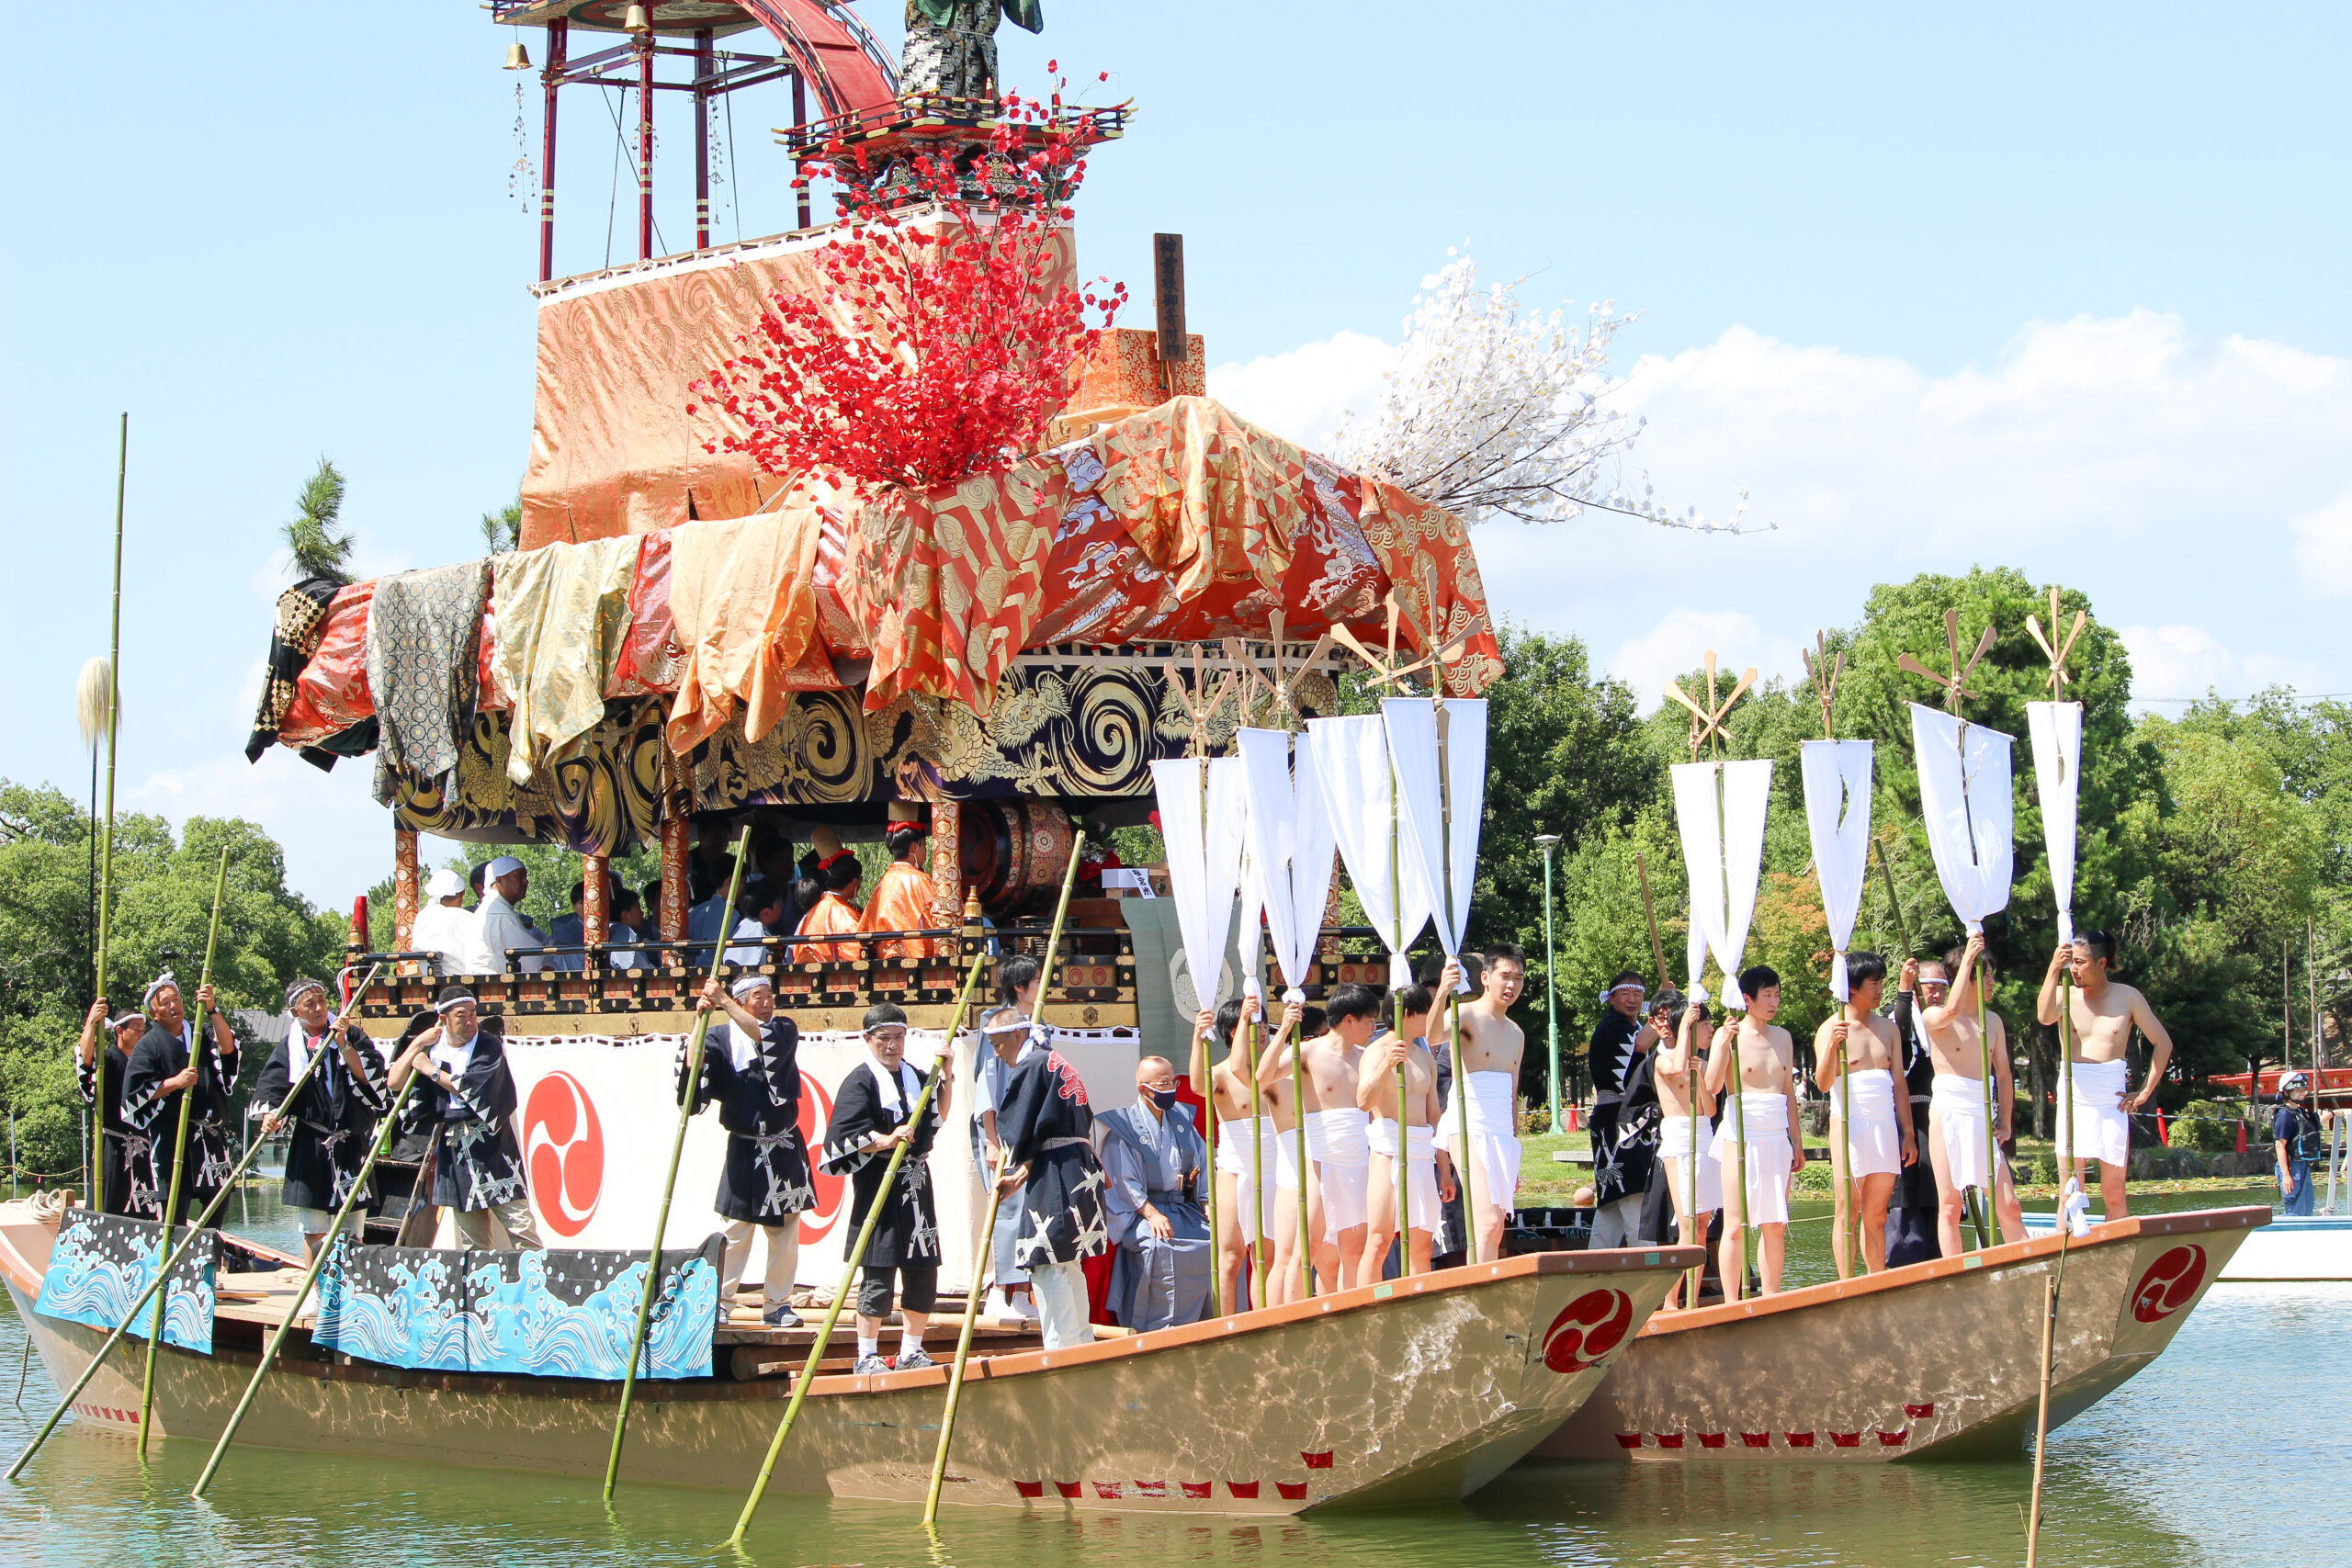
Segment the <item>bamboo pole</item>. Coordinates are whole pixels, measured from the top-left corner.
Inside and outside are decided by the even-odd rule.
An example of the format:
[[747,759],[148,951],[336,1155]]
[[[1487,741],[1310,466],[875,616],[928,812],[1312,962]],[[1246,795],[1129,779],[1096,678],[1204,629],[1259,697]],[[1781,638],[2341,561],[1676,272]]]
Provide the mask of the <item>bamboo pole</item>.
[[1980,1047],[1984,1076],[1987,1113],[1986,1143],[1987,1167],[1985,1174],[1984,1242],[1989,1247],[1997,1235],[1997,1182],[2000,1156],[1998,1129],[1998,1083],[1992,1040],[1987,1023],[1985,964],[1981,955],[1970,976],[1975,990]]
[[413,1070],[379,1124],[376,1139],[304,1277],[190,1494],[200,1500],[213,1480],[262,1383],[273,1365],[324,1266],[341,1248],[343,1227],[389,1144],[407,1099],[421,1074]]
[[[1466,1263],[1475,1265],[1481,1261],[1478,1236],[1480,1220],[1474,1173],[1477,1161],[1470,1133],[1468,1088],[1462,1048],[1457,989],[1447,997],[1451,1067],[1461,1160],[1458,1173],[1464,1221]],[[1441,807],[1441,876],[1445,924],[1449,939],[1454,921],[1451,844],[1453,807],[1451,792],[1447,716],[1442,701],[1442,681],[1434,681],[1433,686]],[[1400,1169],[1408,1166],[1408,1136],[1400,1112],[1396,1136]],[[1431,1217],[1433,1238],[1442,1215]],[[1400,1246],[1407,1246],[1404,1226],[1400,1225]]]
[[2045,1308],[2041,1356],[2034,1471],[2029,1520],[2027,1568],[2036,1568],[2045,1452],[2047,1447],[2049,1407],[2053,1377],[2054,1336],[2072,1233],[2065,1223],[2063,1184],[2058,1214],[2060,1244],[2057,1262],[2045,1290]]
[[[94,997],[106,997],[108,980],[114,810],[119,707],[119,636],[127,469],[128,411],[120,415],[116,524],[108,659],[105,811],[96,915]],[[105,1212],[104,1175],[107,1163],[105,1137],[105,1064],[111,1040],[102,1040],[95,1055],[91,1147],[96,1151],[87,1173],[94,1196],[89,1207]]]
[[1645,860],[1642,852],[1636,851],[1636,868],[1661,991],[1670,987],[1671,983],[1664,954],[1649,883],[1646,875]]
[[[811,1347],[752,1491],[729,1540],[729,1546],[740,1548],[804,1402],[845,1303],[851,1299],[869,1243],[913,1141],[911,1137],[896,1145],[856,1237],[846,1257],[842,1278]],[[984,946],[975,953],[953,1012],[942,1047],[905,1123],[910,1129],[918,1126],[933,1100],[937,1086],[952,1064],[953,1047],[987,956]],[[1040,987],[1040,1012],[1043,1009],[1043,990]]]
[[[216,1215],[259,1153],[265,1137],[257,1129],[229,1179],[164,1261],[147,1288],[133,1303],[30,1441],[0,1479],[14,1481],[46,1440],[84,1388],[91,1382],[153,1295],[163,1290],[171,1274]],[[313,1055],[274,1112],[277,1119],[287,1116],[327,1053],[323,1048]],[[384,966],[378,964],[328,1028],[329,1039],[337,1037],[364,994]]]
[[[1407,1154],[1408,1077],[1402,1056],[1395,1072],[1396,1155],[1394,1161],[1395,1214],[1399,1278],[1409,1277],[1413,1273],[1409,1250],[1409,1187]],[[1400,943],[1408,940],[1402,930],[1402,889],[1399,837],[1398,783],[1392,761],[1389,765],[1389,886],[1394,907],[1393,915]],[[1393,1027],[1400,1043],[1408,1045],[1403,1035],[1404,1016],[1401,987],[1392,990]]]
[[[1842,1036],[1838,1043],[1835,1055],[1837,1093],[1830,1130],[1834,1190],[1835,1262],[1840,1280],[1852,1278],[1849,1258],[1858,1236],[1849,1236],[1853,1210],[1858,1207],[1849,1190],[1852,1166],[1850,1087],[1847,1042]],[[1841,1014],[1845,1004],[1839,1001]]]
[[1314,1271],[1308,1229],[1309,1209],[1307,1186],[1310,1173],[1304,1097],[1303,1038],[1294,1037],[1291,1065],[1294,1098],[1294,1130],[1298,1179],[1296,1205],[1297,1220],[1295,1248],[1298,1261],[1302,1299],[1311,1299],[1315,1292]]
[[1744,1072],[1739,1047],[1739,1021],[1732,1021],[1730,1027],[1732,1054],[1727,1086],[1733,1108],[1736,1153],[1735,1169],[1725,1174],[1725,1190],[1727,1195],[1736,1181],[1741,1199],[1741,1241],[1736,1280],[1724,1280],[1724,1299],[1729,1302],[1744,1299],[1748,1263],[1748,1246],[1757,1231],[1745,1183],[1747,1169],[1747,1145],[1744,1123]]
[[[196,1018],[189,1019],[185,1004],[189,998],[183,993],[183,1021],[190,1027],[189,1064],[196,1071],[196,1078],[181,1094],[176,1123],[172,1179],[163,1217],[163,1247],[170,1247],[185,1179],[191,1104],[203,1085],[203,1056],[209,1037],[208,1024],[218,1010],[198,1000]],[[138,1439],[141,1457],[146,1453],[159,1347],[161,1343],[167,1293],[156,1295],[142,1379]],[[209,987],[230,851],[225,845],[220,854],[198,997]]]
[[1258,1055],[1254,1046],[1242,1055],[1249,1067],[1251,1147],[1252,1210],[1248,1252],[1251,1261],[1252,1309],[1267,1306],[1272,1261],[1265,1218],[1263,1153],[1263,1113],[1261,1090],[1257,1077]]
[[[1698,1131],[1701,1080],[1698,1065],[1694,1028],[1689,1045],[1689,1112],[1690,1154],[1686,1157],[1684,1227],[1696,1227],[1698,1247],[1704,1250],[1706,1227],[1699,1223],[1698,1196],[1698,1170],[1700,1156]],[[1704,1257],[1690,1272],[1685,1306],[1696,1310],[1703,1284]],[[1684,1245],[1691,1245],[1691,1237],[1685,1234],[1681,1238]],[[1678,1036],[1681,1026],[1678,1020]]]
[[[710,1015],[709,1002],[699,1001],[686,1055],[687,1071],[661,1200],[647,1257],[646,1272],[624,1376],[603,1485],[603,1497],[609,1503],[615,1493],[638,1372],[662,1276],[661,1252],[686,1134],[695,1111]],[[740,832],[720,924],[732,919],[741,889],[750,834],[748,825]],[[721,931],[710,974],[714,982],[725,963],[730,931]]]

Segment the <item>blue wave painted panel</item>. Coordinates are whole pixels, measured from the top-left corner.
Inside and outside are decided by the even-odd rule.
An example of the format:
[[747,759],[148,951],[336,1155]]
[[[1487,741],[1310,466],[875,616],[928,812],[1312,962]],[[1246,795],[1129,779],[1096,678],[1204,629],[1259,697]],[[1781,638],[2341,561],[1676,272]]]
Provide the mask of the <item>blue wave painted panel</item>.
[[[42,1315],[111,1331],[118,1327],[153,1280],[165,1248],[164,1228],[159,1223],[76,1208],[65,1213],[34,1308]],[[210,1353],[220,1236],[209,1229],[187,1250],[164,1288],[164,1342],[200,1353]],[[152,1321],[153,1303],[141,1310],[131,1333],[143,1338]]]
[[[356,1246],[345,1239],[321,1276],[321,1306],[312,1341],[359,1359],[407,1368],[616,1381],[622,1378],[647,1272],[643,1255],[610,1250],[450,1251]],[[724,1237],[714,1235],[696,1251],[666,1251],[639,1376],[675,1378],[710,1376]]]

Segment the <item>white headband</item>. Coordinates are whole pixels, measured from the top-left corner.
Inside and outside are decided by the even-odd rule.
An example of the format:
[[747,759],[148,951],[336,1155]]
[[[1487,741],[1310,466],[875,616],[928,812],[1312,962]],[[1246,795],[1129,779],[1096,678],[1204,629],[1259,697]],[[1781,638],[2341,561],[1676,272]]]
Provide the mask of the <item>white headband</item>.
[[753,990],[763,988],[773,988],[773,983],[769,976],[763,974],[751,974],[737,979],[730,987],[730,993],[737,998],[746,997]]

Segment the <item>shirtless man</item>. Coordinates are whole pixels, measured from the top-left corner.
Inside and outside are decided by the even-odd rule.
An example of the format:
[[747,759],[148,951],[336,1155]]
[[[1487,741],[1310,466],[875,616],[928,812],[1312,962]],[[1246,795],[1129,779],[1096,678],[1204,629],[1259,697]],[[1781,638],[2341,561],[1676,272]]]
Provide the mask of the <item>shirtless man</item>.
[[[2086,1165],[2098,1163],[2106,1220],[2128,1214],[2126,1190],[2130,1113],[2143,1108],[2163,1078],[2173,1048],[2168,1033],[2139,990],[2109,978],[2114,953],[2113,938],[2107,931],[2089,931],[2055,949],[2037,1000],[2037,1018],[2047,1026],[2059,1022],[2061,969],[2071,970],[2075,987],[2070,1015],[2073,1037],[2069,1053],[2072,1103],[2059,1128],[2058,1156],[2064,1174],[2087,1181]],[[2128,1049],[2134,1026],[2150,1041],[2152,1055],[2146,1080],[2137,1094],[2128,1094]]]
[[[1959,1256],[1964,1249],[1961,1232],[1966,1188],[1988,1189],[1984,1077],[1986,1062],[1977,1021],[1979,972],[1984,943],[1980,932],[1943,963],[1929,961],[1920,969],[1920,1021],[1935,1072],[1929,1110],[1929,1151],[1939,1187],[1939,1242],[1944,1257]],[[2012,1093],[2005,1025],[1997,1014],[1987,1014],[1992,1048],[1989,1052],[1999,1111],[1997,1138],[2005,1143],[2010,1135]],[[2022,1216],[2006,1160],[1996,1160],[1990,1187],[2004,1242],[2025,1239]]]
[[[1460,1111],[1451,1098],[1442,1110],[1438,1137],[1453,1165],[1471,1171],[1471,1198],[1477,1203],[1476,1258],[1489,1262],[1501,1257],[1502,1237],[1513,1208],[1521,1156],[1516,1124],[1516,1089],[1525,1044],[1523,1031],[1507,1016],[1524,990],[1527,970],[1523,952],[1516,944],[1497,943],[1483,953],[1483,972],[1471,982],[1482,987],[1475,998],[1461,1002],[1462,1068],[1468,1084],[1469,1138],[1477,1161],[1469,1166],[1461,1145]],[[1441,975],[1439,1002],[1442,1006],[1452,981]]]
[[1397,1133],[1396,1076],[1400,1065],[1405,1072],[1405,1144],[1400,1155],[1407,1160],[1407,1273],[1424,1273],[1430,1268],[1431,1242],[1442,1203],[1453,1196],[1454,1179],[1451,1158],[1436,1147],[1432,1126],[1440,1108],[1436,1087],[1436,1064],[1428,1035],[1459,969],[1449,958],[1436,990],[1416,984],[1400,993],[1404,1032],[1385,1032],[1361,1055],[1356,1089],[1357,1103],[1372,1120],[1368,1134],[1367,1232],[1353,1285],[1361,1287],[1378,1283],[1398,1227],[1396,1160],[1400,1156]]
[[[1724,1224],[1718,1267],[1730,1301],[1744,1299],[1746,1225],[1752,1220],[1759,1233],[1758,1265],[1764,1294],[1778,1293],[1784,1267],[1789,1187],[1805,1159],[1801,1140],[1792,1136],[1799,1122],[1792,1040],[1787,1031],[1770,1023],[1781,1004],[1778,973],[1758,964],[1737,976],[1747,1007],[1728,1046],[1712,1051],[1704,1077],[1709,1092],[1723,1094],[1736,1091],[1730,1081],[1735,1059],[1738,1062],[1737,1104],[1728,1104],[1712,1149],[1724,1172]],[[1747,1151],[1743,1171],[1738,1153],[1742,1141]]]
[[[1702,1004],[1692,1003],[1681,1011],[1671,1046],[1661,1045],[1655,1059],[1655,1082],[1662,1116],[1659,1145],[1681,1245],[1703,1245],[1711,1216],[1722,1204],[1720,1168],[1711,1151],[1714,1100],[1704,1081],[1705,1064],[1713,1032]],[[1661,1310],[1678,1309],[1684,1277],[1678,1274]],[[1698,1151],[1695,1173],[1691,1168],[1693,1149]],[[1679,1000],[1668,992],[1662,1000]]]
[[[1360,1056],[1377,1031],[1386,998],[1379,989],[1358,983],[1337,987],[1325,1004],[1327,1032],[1296,1046],[1303,1065],[1307,1159],[1310,1170],[1307,1248],[1320,1291],[1346,1289],[1357,1273],[1364,1245],[1369,1151],[1367,1142],[1368,1119],[1355,1101]],[[1259,1076],[1261,1087],[1288,1086],[1292,1045],[1277,1041],[1261,1056]]]
[[[1864,1271],[1885,1270],[1885,1217],[1900,1171],[1916,1162],[1917,1154],[1907,1091],[1898,1094],[1896,1072],[1901,1046],[1893,1022],[1877,1015],[1884,988],[1885,961],[1877,954],[1858,952],[1848,957],[1849,997],[1838,1012],[1818,1027],[1815,1043],[1816,1086],[1832,1096],[1832,1136],[1842,1138],[1848,1152],[1849,1203],[1860,1215]],[[1838,1224],[1832,1244],[1841,1278],[1849,1269],[1848,1227]],[[1842,1043],[1852,1105],[1847,1111],[1838,1089],[1838,1052]]]
[[[1250,1059],[1238,1056],[1237,1031],[1246,1017],[1253,1032],[1262,1027],[1262,999],[1253,996],[1227,1000],[1213,1014],[1204,1010],[1195,1021],[1188,1081],[1197,1088],[1206,1079],[1216,1120],[1217,1254],[1225,1303],[1238,1303],[1250,1247],[1266,1246],[1280,1213],[1275,1187],[1281,1159],[1272,1122],[1261,1116],[1257,1122],[1253,1152],[1251,1075],[1243,1070]],[[1261,1259],[1270,1269],[1264,1304],[1280,1304],[1298,1284],[1294,1253],[1286,1286],[1273,1249],[1270,1247]],[[1304,1017],[1304,1003],[1287,1003],[1275,1044],[1294,1037]],[[1213,1068],[1205,1065],[1212,1037],[1225,1048]],[[1261,1112],[1273,1098],[1261,1089],[1255,1096]],[[1295,1187],[1291,1205],[1293,1231],[1296,1226]]]

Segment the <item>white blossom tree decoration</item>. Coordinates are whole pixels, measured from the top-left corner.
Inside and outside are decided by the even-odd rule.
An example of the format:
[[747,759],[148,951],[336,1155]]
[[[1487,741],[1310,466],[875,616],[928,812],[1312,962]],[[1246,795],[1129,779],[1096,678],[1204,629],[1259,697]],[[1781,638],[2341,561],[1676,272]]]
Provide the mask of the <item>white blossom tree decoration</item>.
[[1645,471],[1634,492],[1618,482],[1623,458],[1647,422],[1611,407],[1608,400],[1623,383],[1606,368],[1614,334],[1638,316],[1619,314],[1611,301],[1591,306],[1582,329],[1564,325],[1560,310],[1522,316],[1515,282],[1479,289],[1475,261],[1449,246],[1452,261],[1423,282],[1386,396],[1370,421],[1360,425],[1351,409],[1344,418],[1336,443],[1342,458],[1473,523],[1499,515],[1529,522],[1561,522],[1589,507],[1696,532],[1742,534],[1776,527],[1748,521],[1745,490],[1727,520],[1710,519],[1692,506],[1676,513],[1658,504]]

